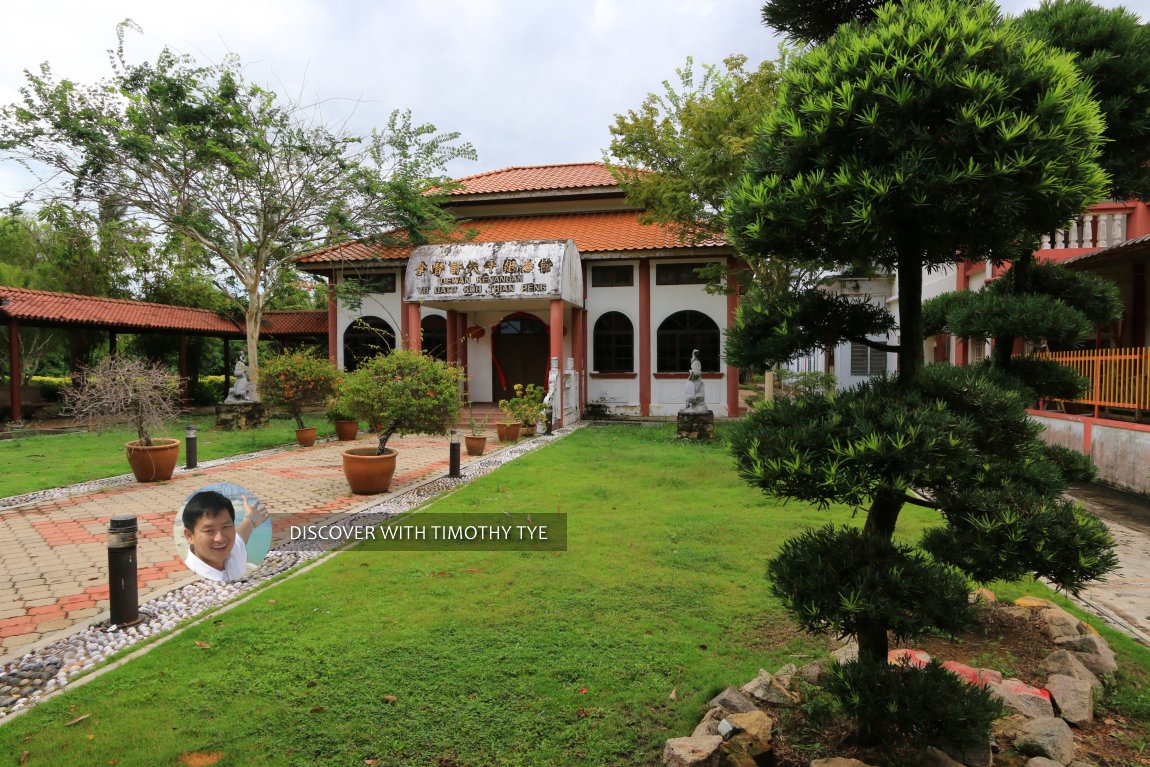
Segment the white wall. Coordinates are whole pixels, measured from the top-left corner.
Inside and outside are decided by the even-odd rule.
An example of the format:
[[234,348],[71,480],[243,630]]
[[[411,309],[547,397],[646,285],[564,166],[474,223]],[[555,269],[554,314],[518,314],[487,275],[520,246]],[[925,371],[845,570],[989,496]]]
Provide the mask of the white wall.
[[[587,261],[587,362],[589,374],[586,378],[588,388],[587,403],[599,403],[617,413],[638,415],[639,409],[639,388],[638,373],[640,365],[639,354],[639,284],[638,261]],[[629,318],[635,333],[633,353],[633,365],[634,377],[625,379],[612,378],[606,379],[593,377],[590,373],[597,370],[597,362],[594,357],[594,334],[596,322],[605,314],[616,310]],[[632,285],[619,287],[591,287],[591,269],[599,265],[616,266],[630,266],[634,269]]]

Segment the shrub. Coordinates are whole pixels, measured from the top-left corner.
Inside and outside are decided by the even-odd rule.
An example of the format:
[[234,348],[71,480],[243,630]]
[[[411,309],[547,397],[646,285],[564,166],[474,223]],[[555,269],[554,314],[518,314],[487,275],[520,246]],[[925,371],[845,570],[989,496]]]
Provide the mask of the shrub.
[[827,690],[837,697],[845,712],[856,720],[861,739],[883,745],[906,744],[918,747],[939,746],[958,749],[987,742],[992,721],[1004,714],[1002,705],[988,690],[967,684],[933,660],[924,667],[918,668],[906,662],[896,665],[851,662],[834,667]]
[[135,429],[141,445],[150,447],[153,443],[151,433],[179,416],[178,393],[178,380],[162,366],[142,360],[114,355],[105,358],[95,365],[81,372],[81,386],[65,391],[65,413],[96,427],[106,427],[126,423]]
[[226,395],[224,387],[224,375],[202,375],[195,381],[189,383],[188,397],[194,403],[200,405],[208,405],[222,402]]
[[529,427],[533,427],[537,424],[543,410],[543,403],[546,392],[544,387],[534,384],[515,384],[513,388],[515,393],[514,397],[499,401],[498,406],[508,417]]
[[305,428],[301,410],[305,405],[320,402],[330,394],[337,372],[334,366],[328,359],[320,357],[313,351],[279,354],[263,360],[259,382],[260,396],[269,403],[285,407],[296,420],[297,428]]
[[363,364],[355,371],[345,376],[340,390],[339,405],[354,417],[372,424],[382,424],[377,454],[384,455],[387,442],[395,432],[402,436],[413,433],[446,434],[458,419],[461,407],[460,387],[462,374],[459,368],[415,351],[396,350],[384,355],[378,356]]

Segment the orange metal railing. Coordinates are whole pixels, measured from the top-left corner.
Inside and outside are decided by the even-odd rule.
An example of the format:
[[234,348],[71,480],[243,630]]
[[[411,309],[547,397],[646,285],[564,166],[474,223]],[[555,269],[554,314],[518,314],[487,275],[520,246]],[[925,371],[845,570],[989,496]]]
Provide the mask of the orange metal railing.
[[1091,382],[1086,395],[1080,399],[1067,401],[1094,406],[1096,416],[1101,407],[1150,411],[1150,347],[1129,348],[1037,353],[1033,356],[1039,359],[1048,359],[1073,369]]

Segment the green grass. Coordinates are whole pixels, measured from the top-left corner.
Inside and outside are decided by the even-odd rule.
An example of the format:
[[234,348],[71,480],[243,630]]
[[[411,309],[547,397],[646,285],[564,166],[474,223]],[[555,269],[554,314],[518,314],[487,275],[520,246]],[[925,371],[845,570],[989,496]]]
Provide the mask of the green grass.
[[[467,767],[486,765],[657,765],[664,739],[689,733],[711,694],[787,662],[804,663],[826,652],[825,642],[799,634],[767,591],[764,562],[782,540],[806,525],[853,519],[846,509],[817,512],[796,503],[780,507],[736,478],[724,447],[675,442],[670,427],[586,428],[483,477],[430,505],[437,512],[556,512],[569,514],[566,553],[350,552],[261,592],[252,600],[195,626],[145,655],[0,727],[0,754],[14,762],[27,750],[26,765],[175,765],[185,753],[223,753],[219,765],[404,765]],[[907,509],[901,530],[910,538],[932,521],[924,510]],[[1114,642],[1125,664],[1133,649]]]
[[[117,429],[109,431],[30,437],[0,441],[0,465],[5,469],[0,474],[0,498],[112,476],[129,473],[123,444],[137,438],[134,431]],[[273,419],[268,427],[244,431],[223,431],[214,428],[214,416],[189,416],[155,436],[181,439],[179,466],[184,465],[184,426],[189,423],[197,424],[198,458],[201,462],[295,442],[295,422],[291,419]],[[304,415],[307,426],[318,426],[320,438],[334,433],[334,429],[319,415]]]

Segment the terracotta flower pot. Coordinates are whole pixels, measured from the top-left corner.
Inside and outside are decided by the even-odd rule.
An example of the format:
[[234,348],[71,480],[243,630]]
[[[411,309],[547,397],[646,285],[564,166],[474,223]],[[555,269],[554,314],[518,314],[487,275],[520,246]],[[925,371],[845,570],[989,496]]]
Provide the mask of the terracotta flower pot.
[[515,422],[499,422],[496,424],[497,436],[501,442],[514,442],[519,439],[521,423]]
[[137,481],[142,482],[167,481],[172,477],[178,459],[180,442],[178,439],[154,439],[151,446],[140,445],[138,440],[130,441],[125,445],[130,466]]
[[387,492],[395,471],[397,451],[388,448],[384,455],[376,455],[376,447],[348,449],[342,453],[343,471],[353,494],[377,494]]
[[309,427],[296,430],[296,436],[298,444],[303,447],[309,447],[315,444],[317,436],[317,427]]
[[352,420],[335,420],[334,425],[338,441],[351,441],[356,439],[359,427],[358,421]]
[[466,435],[465,440],[467,452],[469,456],[480,456],[484,453],[487,438],[486,435]]

